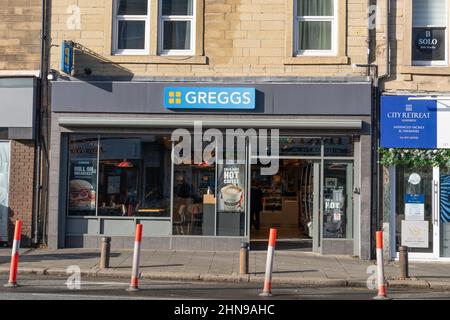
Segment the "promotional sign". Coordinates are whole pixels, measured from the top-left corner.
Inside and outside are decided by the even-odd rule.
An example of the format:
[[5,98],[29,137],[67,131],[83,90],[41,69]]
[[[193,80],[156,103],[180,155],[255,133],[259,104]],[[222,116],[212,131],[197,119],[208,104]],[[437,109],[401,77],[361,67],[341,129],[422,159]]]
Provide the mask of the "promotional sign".
[[241,213],[245,212],[245,164],[231,164],[227,163],[218,165],[219,174],[218,193],[219,191],[218,200],[218,212],[237,212]]
[[381,113],[380,117],[381,131],[381,147],[388,148],[421,148],[425,149],[446,148],[450,148],[450,136],[447,131],[450,120],[450,107],[446,106],[443,101],[407,96],[383,96],[381,99]]
[[164,107],[170,109],[228,109],[232,110],[247,109],[255,109],[256,103],[256,94],[254,88],[238,88],[224,87],[220,88],[204,87],[168,87],[164,89]]
[[71,72],[73,68],[73,51],[74,53],[73,44],[69,41],[63,41],[61,47],[61,71],[62,71],[67,74],[71,74]]
[[402,246],[407,246],[411,248],[429,248],[429,221],[410,221],[402,220],[401,230]]
[[412,61],[446,61],[446,50],[445,46],[446,32],[445,28],[414,27],[412,31],[413,46],[412,47]]
[[425,195],[421,194],[418,195],[414,194],[406,194],[404,199],[405,205],[405,220],[410,221],[424,221],[425,205]]
[[87,159],[89,160],[75,160],[71,161],[70,171],[69,192],[69,211],[94,211],[96,208],[96,189],[97,179],[96,160]]

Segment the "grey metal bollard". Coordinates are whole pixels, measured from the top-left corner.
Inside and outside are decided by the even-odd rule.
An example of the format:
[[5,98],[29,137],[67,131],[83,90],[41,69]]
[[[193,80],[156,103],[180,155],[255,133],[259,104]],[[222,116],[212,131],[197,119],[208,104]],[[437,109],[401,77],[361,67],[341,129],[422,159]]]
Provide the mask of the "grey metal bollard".
[[109,268],[110,253],[111,243],[111,238],[109,237],[102,237],[101,253],[100,262],[100,269],[104,269]]
[[245,275],[249,274],[249,243],[245,242],[243,242],[241,243],[240,254],[240,275]]
[[399,261],[400,275],[400,279],[408,279],[409,277],[408,255],[408,247],[406,246],[400,246],[399,249]]

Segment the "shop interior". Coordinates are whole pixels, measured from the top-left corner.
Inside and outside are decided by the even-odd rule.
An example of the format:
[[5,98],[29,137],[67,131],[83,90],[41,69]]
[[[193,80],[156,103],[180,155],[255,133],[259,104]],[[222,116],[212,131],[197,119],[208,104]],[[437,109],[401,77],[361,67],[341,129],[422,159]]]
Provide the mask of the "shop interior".
[[313,196],[313,184],[314,178],[313,161],[308,160],[290,159],[282,159],[280,162],[280,169],[277,175],[260,175],[260,165],[252,165],[252,190],[259,188],[262,193],[262,200],[261,211],[259,215],[259,227],[257,219],[254,213],[252,219],[251,240],[266,239],[270,228],[277,228],[277,238],[282,239],[301,240],[305,243],[307,248],[312,248]]

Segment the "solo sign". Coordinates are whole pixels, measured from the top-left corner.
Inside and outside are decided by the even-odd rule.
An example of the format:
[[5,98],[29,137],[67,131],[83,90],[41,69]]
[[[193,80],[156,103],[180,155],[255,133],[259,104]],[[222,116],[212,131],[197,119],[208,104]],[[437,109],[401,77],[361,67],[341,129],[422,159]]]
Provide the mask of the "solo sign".
[[413,28],[413,44],[412,61],[445,61],[445,43],[446,33],[445,28]]
[[237,109],[255,109],[256,103],[256,96],[254,88],[239,88],[225,87],[221,88],[205,87],[168,87],[164,89],[164,107],[170,109]]

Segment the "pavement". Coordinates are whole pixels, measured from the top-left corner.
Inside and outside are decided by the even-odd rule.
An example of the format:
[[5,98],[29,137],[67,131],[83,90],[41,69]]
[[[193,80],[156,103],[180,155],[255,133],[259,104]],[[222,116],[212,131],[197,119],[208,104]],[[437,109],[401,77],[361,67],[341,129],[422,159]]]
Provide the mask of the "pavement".
[[[249,275],[239,275],[239,252],[172,251],[142,250],[140,269],[142,279],[157,280],[223,282],[234,283],[263,283],[266,261],[266,251],[250,251],[249,256]],[[289,284],[307,287],[367,287],[367,282],[375,280],[375,262],[347,256],[330,256],[292,250],[279,250],[275,252],[272,282],[273,286],[280,284]],[[99,269],[99,251],[94,249],[61,249],[57,250],[41,249],[20,249],[19,275],[24,274],[67,276],[79,268],[81,276],[130,279],[133,254],[132,250],[111,250],[109,269]],[[428,289],[435,290],[450,290],[450,263],[410,262],[409,267],[410,280],[398,280],[400,272],[397,261],[385,264],[385,275],[390,288]],[[1,248],[0,253],[0,273],[4,274],[9,272],[11,249]]]

